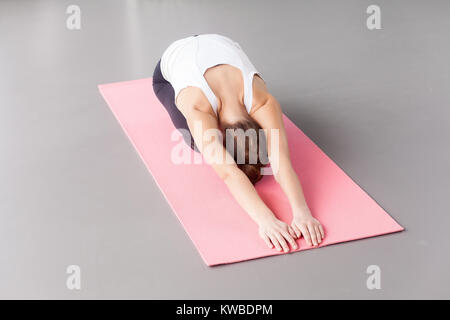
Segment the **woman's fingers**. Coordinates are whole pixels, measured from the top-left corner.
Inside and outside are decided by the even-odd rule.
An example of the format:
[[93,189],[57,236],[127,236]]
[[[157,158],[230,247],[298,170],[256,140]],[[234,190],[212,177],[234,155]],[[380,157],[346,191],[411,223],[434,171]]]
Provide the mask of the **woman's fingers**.
[[261,236],[267,245],[268,247],[272,249],[273,247],[273,245],[271,241],[267,235],[266,234],[262,234]]
[[290,252],[291,247],[294,251],[299,247],[296,240],[300,238],[302,235],[309,246],[318,246],[323,242],[324,236],[324,230],[322,226],[319,222],[310,221],[303,223],[293,222],[290,226],[280,222],[278,225],[268,229],[260,229],[260,235],[269,248],[274,248],[278,251]]
[[302,234],[303,234],[303,236],[308,244],[309,245],[311,246],[312,244],[312,242],[310,234],[306,226],[304,225],[299,226],[300,229]]
[[312,242],[314,246],[317,246],[318,242],[317,241],[315,230],[313,225],[308,225],[308,230],[310,234]]
[[288,231],[291,236],[295,239],[297,239],[297,237],[296,233],[292,227],[288,225]]
[[278,251],[282,251],[282,249],[276,237],[272,235],[269,236],[269,237],[272,243],[275,247],[276,250]]
[[283,232],[281,233],[283,237],[287,240],[293,249],[297,249],[297,243],[296,243],[294,238],[290,233],[286,232]]
[[319,230],[321,234],[322,239],[324,239],[325,236],[323,227],[321,227],[323,226],[319,224]]
[[318,239],[318,243],[319,245],[322,241],[322,237],[319,229],[318,226],[315,226],[315,230],[317,241]]
[[278,241],[282,247],[284,252],[288,252],[289,250],[289,248],[285,239],[279,232],[276,236],[276,237],[278,240]]
[[296,226],[298,225],[292,224],[292,227],[296,235],[297,239],[299,239],[300,238],[302,233],[301,232],[299,228]]

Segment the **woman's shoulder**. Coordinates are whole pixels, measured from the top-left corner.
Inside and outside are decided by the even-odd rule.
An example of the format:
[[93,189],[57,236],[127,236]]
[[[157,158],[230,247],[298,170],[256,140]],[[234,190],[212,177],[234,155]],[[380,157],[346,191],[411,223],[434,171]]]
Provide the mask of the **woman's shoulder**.
[[177,97],[176,104],[177,108],[184,114],[189,114],[191,110],[196,110],[215,115],[211,105],[203,92],[200,88],[192,86],[188,86],[180,91]]
[[255,74],[253,80],[252,84],[253,96],[251,110],[250,114],[255,112],[268,102],[268,100],[275,98],[270,94],[270,93],[264,80],[257,74]]

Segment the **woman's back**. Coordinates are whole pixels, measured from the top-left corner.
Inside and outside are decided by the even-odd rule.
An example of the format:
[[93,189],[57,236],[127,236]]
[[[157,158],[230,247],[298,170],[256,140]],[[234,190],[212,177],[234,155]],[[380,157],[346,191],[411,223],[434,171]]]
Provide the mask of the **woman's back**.
[[173,42],[165,51],[161,60],[161,70],[164,78],[172,84],[175,92],[175,101],[181,90],[187,87],[197,87],[202,90],[216,115],[220,103],[220,99],[235,97],[245,105],[248,113],[251,109],[253,96],[252,89],[252,83],[254,75],[259,73],[242,50],[238,43],[224,36],[213,34],[205,34],[184,38]]

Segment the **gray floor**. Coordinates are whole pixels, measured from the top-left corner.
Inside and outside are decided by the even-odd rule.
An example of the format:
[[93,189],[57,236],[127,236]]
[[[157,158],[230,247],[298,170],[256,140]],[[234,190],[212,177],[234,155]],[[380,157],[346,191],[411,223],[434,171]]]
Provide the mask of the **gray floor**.
[[[450,54],[450,1],[285,1],[95,1],[33,1],[1,0],[0,5],[0,164],[0,298],[237,298],[309,299],[328,298],[450,298],[449,184]],[[165,47],[175,39],[196,33],[222,33],[238,41],[262,73],[272,92],[280,101],[287,115],[369,194],[406,228],[406,232],[326,247],[322,249],[211,268],[206,267],[130,143],[97,91],[97,84],[148,77]],[[382,30],[369,31],[366,27],[366,8],[373,3],[381,5]],[[71,4],[80,5],[82,13],[82,30],[70,31],[66,28],[66,8]],[[71,291],[66,288],[66,266],[79,265],[82,271],[82,289]],[[381,268],[381,290],[368,290],[366,268],[373,263]]]

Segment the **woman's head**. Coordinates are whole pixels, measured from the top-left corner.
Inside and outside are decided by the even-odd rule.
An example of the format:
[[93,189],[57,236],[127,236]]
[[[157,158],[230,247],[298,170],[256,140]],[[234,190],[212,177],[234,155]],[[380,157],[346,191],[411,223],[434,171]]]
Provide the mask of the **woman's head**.
[[220,123],[224,134],[224,145],[228,152],[232,155],[240,170],[242,170],[253,184],[257,182],[262,178],[261,169],[264,166],[260,159],[260,155],[265,155],[266,151],[266,143],[264,134],[259,130],[261,129],[260,125],[247,114],[245,117],[233,123]]

